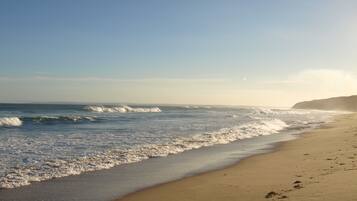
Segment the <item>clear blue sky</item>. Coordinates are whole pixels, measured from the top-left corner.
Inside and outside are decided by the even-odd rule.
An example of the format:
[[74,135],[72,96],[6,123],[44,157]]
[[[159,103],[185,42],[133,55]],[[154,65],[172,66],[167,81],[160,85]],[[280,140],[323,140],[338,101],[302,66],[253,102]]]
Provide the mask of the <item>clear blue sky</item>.
[[356,77],[357,69],[357,13],[357,1],[298,0],[294,1],[274,0],[270,1],[260,0],[253,1],[223,0],[160,0],[97,1],[87,0],[68,1],[18,0],[1,0],[0,5],[0,102],[58,101],[113,102],[205,104],[266,105],[287,106],[297,101],[305,99],[357,93]]

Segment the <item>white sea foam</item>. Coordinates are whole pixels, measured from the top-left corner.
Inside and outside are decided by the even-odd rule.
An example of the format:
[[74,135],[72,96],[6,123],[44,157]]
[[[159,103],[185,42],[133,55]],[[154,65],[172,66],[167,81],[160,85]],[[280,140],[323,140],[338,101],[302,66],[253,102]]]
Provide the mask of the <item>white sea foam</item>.
[[215,132],[210,132],[196,135],[189,137],[177,137],[166,143],[160,144],[148,144],[126,149],[114,149],[72,159],[46,159],[42,161],[38,161],[30,165],[19,166],[8,168],[0,179],[0,188],[13,188],[30,184],[31,182],[44,180],[78,174],[84,172],[110,168],[118,165],[136,162],[155,157],[163,157],[172,154],[176,154],[188,150],[219,144],[226,144],[237,140],[276,133],[283,129],[289,127],[286,123],[278,119],[273,119],[269,120],[261,120],[244,124],[229,128],[223,128]]
[[22,121],[17,117],[7,117],[3,118],[0,118],[0,126],[9,127],[17,127],[22,125]]
[[305,114],[309,114],[313,111],[309,110],[293,109],[285,109],[267,108],[252,108],[255,114],[266,115],[273,115],[286,114],[301,115]]
[[237,118],[238,116],[239,115],[232,114],[231,115],[227,115],[226,117],[231,118]]
[[115,106],[111,107],[101,106],[88,106],[84,108],[86,109],[93,112],[104,113],[102,112],[112,113],[116,112],[120,113],[124,113],[135,112],[140,113],[157,112],[161,112],[160,108],[156,107],[148,108],[135,108],[128,106],[125,105],[121,106]]
[[212,107],[211,106],[197,105],[185,105],[187,106],[183,106],[183,108],[190,109],[211,109]]

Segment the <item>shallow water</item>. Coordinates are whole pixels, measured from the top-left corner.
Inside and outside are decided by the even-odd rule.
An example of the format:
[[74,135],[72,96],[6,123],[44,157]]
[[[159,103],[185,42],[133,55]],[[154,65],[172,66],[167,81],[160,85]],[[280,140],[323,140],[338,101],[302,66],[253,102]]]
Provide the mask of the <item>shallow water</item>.
[[217,145],[188,151],[180,154],[157,158],[153,158],[136,163],[126,164],[115,167],[110,169],[84,173],[80,175],[59,178],[42,182],[36,182],[31,185],[10,189],[0,189],[0,200],[5,201],[32,201],[36,200],[49,201],[108,201],[116,199],[127,194],[144,188],[212,170],[219,169],[236,163],[241,159],[252,155],[266,152],[272,150],[274,143],[293,139],[297,136],[293,133],[279,133],[274,135],[270,135],[236,141],[232,143],[221,145]]

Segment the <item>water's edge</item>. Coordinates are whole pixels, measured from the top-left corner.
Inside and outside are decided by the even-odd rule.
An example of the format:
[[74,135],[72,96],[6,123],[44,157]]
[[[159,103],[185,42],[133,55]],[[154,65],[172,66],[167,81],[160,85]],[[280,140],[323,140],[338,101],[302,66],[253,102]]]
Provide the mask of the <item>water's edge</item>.
[[[155,188],[171,183],[175,182],[192,177],[194,177],[199,176],[226,169],[238,165],[244,160],[248,160],[248,159],[259,155],[272,153],[273,152],[279,151],[279,147],[283,144],[288,141],[293,141],[303,136],[294,135],[292,138],[274,142],[265,145],[261,148],[253,151],[247,154],[243,157],[231,162],[224,165],[218,166],[216,168],[208,169],[205,171],[191,172],[191,173],[177,179],[168,181],[139,189],[124,195],[120,196],[113,200],[111,201],[119,201],[124,198],[126,197],[134,194],[140,192],[150,189]],[[309,131],[306,131],[302,133],[299,133],[299,135],[302,135]],[[314,128],[315,129],[319,127]]]
[[[282,132],[274,135],[282,135],[287,134],[286,137],[276,141],[269,141],[261,147],[257,149],[245,154],[245,156],[224,165],[218,166],[214,168],[203,171],[193,172],[177,179],[172,180],[156,184],[146,187],[142,188],[118,197],[111,201],[119,201],[124,198],[133,194],[144,191],[150,189],[159,187],[164,185],[182,180],[191,177],[199,176],[213,172],[222,170],[239,165],[240,162],[259,155],[272,153],[273,152],[279,151],[279,148],[288,141],[292,141],[302,137],[308,133],[314,130],[322,127],[326,125],[335,121],[344,114],[340,114],[330,118],[323,123],[319,125],[312,128],[305,129],[299,132],[286,133]],[[275,137],[273,136],[258,136],[261,137]],[[215,145],[218,146],[228,146],[226,145]],[[236,141],[231,144],[237,143]]]
[[[178,180],[188,177],[226,168],[230,166],[235,165],[240,161],[258,154],[266,153],[274,151],[279,144],[285,141],[295,139],[298,133],[292,133],[288,134],[283,132],[277,134],[236,141],[232,143],[223,145],[219,145],[192,150],[176,155],[170,155],[166,157],[149,159],[141,162],[119,166],[108,170],[103,170],[85,173],[80,175],[71,176],[34,183],[28,186],[12,189],[0,190],[0,200],[5,201],[9,200],[13,201],[48,200],[64,200],[68,201],[73,200],[91,200],[95,201],[110,200],[114,200],[142,190]],[[298,132],[299,134],[307,132],[305,131]]]
[[272,153],[281,151],[282,146],[284,146],[287,142],[294,141],[298,139],[303,138],[307,135],[315,130],[320,128],[324,128],[326,125],[328,128],[328,125],[335,122],[342,117],[349,114],[350,113],[345,113],[347,114],[339,114],[333,117],[327,121],[313,128],[307,129],[301,132],[291,134],[291,138],[289,139],[285,139],[267,144],[264,146],[266,147],[258,150],[255,150],[255,153],[250,153],[236,161],[232,163],[213,169],[202,172],[198,172],[191,175],[187,175],[181,178],[175,180],[169,181],[154,185],[141,189],[135,191],[122,196],[116,198],[111,201],[120,201],[125,198],[144,191],[156,188],[160,188],[162,186],[172,183],[178,182],[182,180],[187,179],[194,177],[204,176],[204,175],[219,171],[220,171],[240,165],[241,162],[245,161],[258,156]]

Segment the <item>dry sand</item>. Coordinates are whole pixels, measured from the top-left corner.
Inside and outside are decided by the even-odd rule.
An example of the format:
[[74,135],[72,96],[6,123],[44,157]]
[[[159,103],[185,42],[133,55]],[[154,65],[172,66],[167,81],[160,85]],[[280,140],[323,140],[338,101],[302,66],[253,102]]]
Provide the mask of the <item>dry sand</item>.
[[206,173],[161,185],[146,189],[129,195],[119,200],[122,201],[226,201],[224,200],[247,201],[278,200],[290,200],[307,201],[311,200],[332,201],[357,201],[357,114],[341,115],[332,123],[327,124],[316,130],[306,133],[299,139],[283,143],[277,147],[276,151],[270,153],[254,156],[243,160],[236,165],[224,169]]

